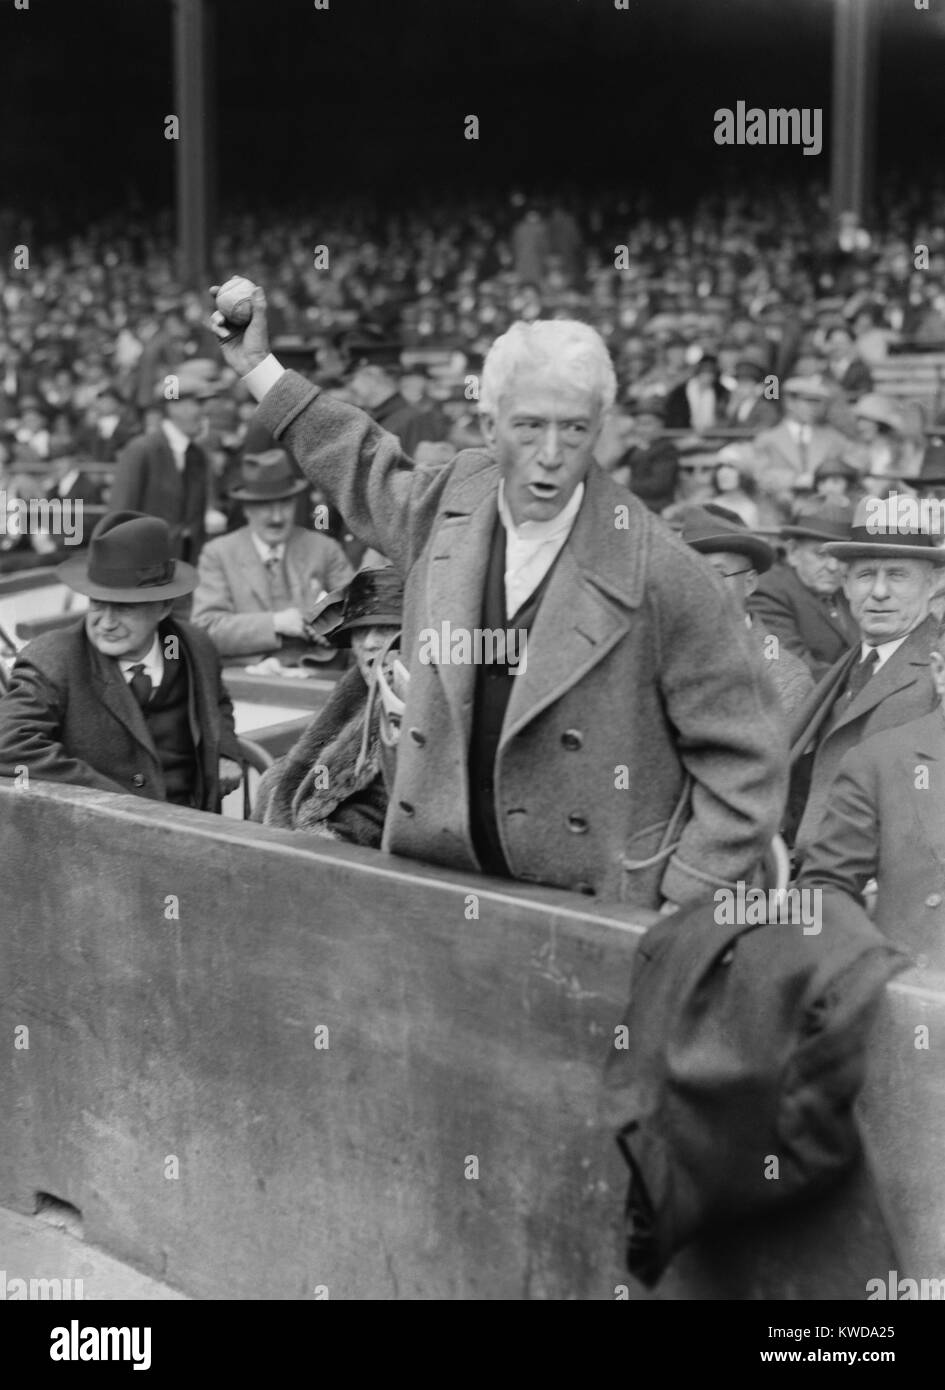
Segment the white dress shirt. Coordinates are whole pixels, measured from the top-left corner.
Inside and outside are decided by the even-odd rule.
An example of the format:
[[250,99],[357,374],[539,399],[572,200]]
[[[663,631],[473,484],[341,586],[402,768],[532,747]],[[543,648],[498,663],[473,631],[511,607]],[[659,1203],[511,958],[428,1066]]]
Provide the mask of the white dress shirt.
[[875,650],[877,654],[877,659],[874,669],[874,675],[886,662],[891,656],[906,640],[910,634],[908,633],[903,636],[878,645],[874,649],[866,641],[861,641],[861,660],[865,660],[871,650]]
[[251,532],[250,538],[264,566],[271,560],[275,560],[280,564],[284,561],[286,546],[283,541],[272,546],[260,539],[255,533]]
[[139,664],[144,666],[145,673],[150,677],[152,684],[152,693],[158,689],[163,678],[164,670],[164,660],[158,635],[156,632],[150,649],[144,657],[137,660],[120,659],[119,664],[126,682],[130,684],[133,674],[132,667]]
[[186,453],[191,441],[179,428],[175,423],[168,419],[164,419],[161,424],[161,428],[171,449],[177,470],[182,473],[184,470]]
[[506,553],[505,588],[507,617],[511,619],[542,581],[568,538],[584,497],[584,483],[579,484],[566,505],[558,515],[546,522],[526,521],[516,527],[504,497],[504,485],[500,480],[498,496],[499,515],[506,533]]
[[266,358],[241,379],[255,400],[259,402],[282,376],[286,370],[271,352]]

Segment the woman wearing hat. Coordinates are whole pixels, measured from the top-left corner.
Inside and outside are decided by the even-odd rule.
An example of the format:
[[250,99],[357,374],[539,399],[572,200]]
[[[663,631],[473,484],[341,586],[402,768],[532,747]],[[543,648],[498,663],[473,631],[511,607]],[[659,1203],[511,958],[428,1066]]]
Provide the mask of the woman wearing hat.
[[252,820],[274,827],[295,830],[375,848],[380,846],[388,797],[382,770],[378,706],[374,694],[373,664],[385,649],[389,649],[400,628],[403,599],[403,583],[392,568],[359,571],[344,590],[335,591],[320,602],[308,623],[311,634],[352,650],[356,663],[342,676],[330,698],[289,752],[265,772],[258,789]]

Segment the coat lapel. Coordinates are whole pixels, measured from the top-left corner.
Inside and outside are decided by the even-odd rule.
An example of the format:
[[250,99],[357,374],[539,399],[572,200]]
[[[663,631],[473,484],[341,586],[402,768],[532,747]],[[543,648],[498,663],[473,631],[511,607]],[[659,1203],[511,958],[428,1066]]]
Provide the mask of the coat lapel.
[[122,674],[118,661],[103,656],[87,639],[92,675],[101,702],[110,712],[130,733],[134,739],[146,749],[152,758],[156,757],[155,747],[142,712]]
[[[240,536],[240,567],[244,578],[253,596],[262,606],[262,611],[268,611],[270,604],[270,595],[268,573],[252,539],[248,528]],[[288,576],[288,544],[286,550],[286,570]]]
[[[910,799],[917,833],[929,846],[936,859],[945,867],[945,713],[940,709],[918,723],[914,754],[902,769],[903,787],[911,792]],[[918,768],[923,765],[928,767],[929,786],[926,792],[915,789]]]
[[[893,693],[914,683],[918,674],[917,668],[928,666],[928,653],[932,644],[933,627],[930,619],[926,619],[867,683],[836,721],[828,737],[854,720],[861,718]],[[860,650],[857,646],[851,668],[859,658]]]
[[[594,467],[587,476],[585,497],[569,537],[557,560],[527,640],[525,666],[514,680],[500,743],[501,749],[531,721],[586,676],[628,632],[633,617],[630,610],[640,605],[647,548],[647,513],[640,503],[627,504],[627,496]],[[615,505],[628,507],[628,526],[617,530]],[[622,577],[615,586],[614,575]]]
[[[427,573],[427,617],[440,639],[442,625],[448,622],[451,628],[471,632],[481,625],[484,586],[497,510],[498,467],[480,471],[447,502],[433,538]],[[442,660],[436,667],[455,726],[462,732],[463,747],[468,747],[471,734],[476,670],[471,663],[453,663]]]

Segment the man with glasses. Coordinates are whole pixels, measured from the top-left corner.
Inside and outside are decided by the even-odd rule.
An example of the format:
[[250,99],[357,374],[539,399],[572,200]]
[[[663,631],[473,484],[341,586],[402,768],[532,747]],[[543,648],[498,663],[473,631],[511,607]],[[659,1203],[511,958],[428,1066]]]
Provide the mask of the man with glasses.
[[740,619],[749,629],[756,649],[774,683],[784,715],[792,715],[815,686],[805,662],[753,623],[747,609],[747,600],[757,585],[759,577],[770,569],[775,559],[774,551],[766,542],[751,533],[740,518],[720,505],[710,503],[703,507],[694,506],[687,509],[682,525],[681,538],[704,557],[725,582],[727,594]]
[[785,562],[774,565],[760,581],[746,603],[755,625],[777,638],[784,647],[802,658],[808,665],[815,680],[819,679],[848,650],[858,635],[842,588],[844,565],[830,550],[830,543],[849,540],[853,512],[846,500],[812,497],[799,505],[792,523],[781,528],[781,537],[788,543]]

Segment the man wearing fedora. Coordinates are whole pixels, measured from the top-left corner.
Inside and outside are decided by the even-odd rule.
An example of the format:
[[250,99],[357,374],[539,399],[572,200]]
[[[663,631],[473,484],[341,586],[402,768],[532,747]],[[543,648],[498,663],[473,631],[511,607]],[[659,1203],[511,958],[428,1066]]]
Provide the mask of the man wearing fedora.
[[930,610],[945,560],[935,534],[901,525],[895,499],[866,498],[857,509],[849,539],[827,543],[828,552],[847,565],[844,587],[859,634],[857,645],[834,663],[796,714],[792,729],[792,767],[788,832],[793,833],[799,860],[816,837],[842,757],[868,736],[930,714],[938,702],[930,671],[930,652],[938,646],[940,625]]
[[780,535],[787,543],[786,560],[773,566],[761,579],[748,600],[748,610],[756,627],[777,640],[807,663],[817,681],[850,646],[858,636],[842,587],[843,563],[828,551],[829,543],[849,539],[853,512],[844,499],[811,498],[798,505],[793,522],[781,528]]
[[781,415],[776,401],[767,397],[765,393],[765,379],[769,373],[769,355],[765,350],[750,344],[740,350],[734,364],[735,385],[727,401],[725,414],[726,422],[741,429],[759,431],[776,426]]
[[877,889],[873,918],[877,926],[916,958],[917,964],[945,970],[945,659],[940,646],[929,653],[930,671],[938,702],[932,713],[871,736],[848,751],[841,760],[821,822],[805,859],[800,882],[802,887],[839,888],[859,902],[870,880],[876,879]]
[[749,530],[741,518],[727,510],[722,503],[687,507],[682,520],[681,539],[705,557],[724,581],[728,595],[741,620],[748,627],[758,654],[776,689],[781,707],[786,717],[792,715],[814,687],[814,681],[805,662],[780,641],[772,641],[762,628],[753,623],[746,606],[749,597],[756,587],[760,576],[769,571],[775,560],[774,549]]
[[633,426],[635,441],[619,458],[613,469],[613,476],[616,481],[626,486],[654,512],[661,512],[674,501],[679,469],[679,454],[673,442],[663,436],[666,403],[664,398],[653,396],[644,398],[633,408]]
[[173,558],[169,529],[164,520],[131,512],[110,512],[95,527],[88,551],[61,564],[57,572],[65,583],[91,600],[87,614],[73,625],[34,639],[18,655],[7,692],[0,698],[0,776],[15,776],[23,766],[38,780],[57,781],[217,812],[221,797],[238,786],[241,774],[231,703],[221,680],[218,658],[208,639],[189,624],[170,617],[173,601],[193,591],[197,575],[191,566]]
[[118,456],[108,504],[115,510],[131,510],[161,517],[169,527],[173,556],[195,564],[204,540],[210,472],[209,459],[196,440],[204,424],[204,403],[220,390],[217,380],[190,361],[179,367],[177,372],[164,379],[156,394],[163,403],[164,416],[159,429],[132,439]]
[[294,525],[296,498],[309,484],[296,472],[286,451],[278,448],[243,457],[241,484],[230,491],[230,497],[241,503],[248,523],[243,528],[206,543],[200,555],[192,621],[207,633],[222,658],[252,661],[277,652],[292,660],[303,651],[306,638],[304,619],[322,595],[347,583],[353,572],[342,547],[329,536]]
[[825,422],[825,414],[834,394],[831,386],[814,376],[789,378],[782,386],[783,419],[779,424],[756,435],[754,442],[755,477],[760,491],[779,505],[783,517],[789,512],[795,489],[808,483],[818,464],[828,457],[844,457],[855,447],[840,431]]

